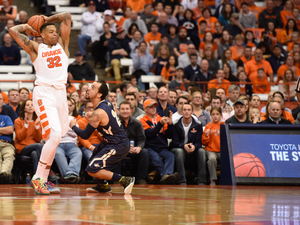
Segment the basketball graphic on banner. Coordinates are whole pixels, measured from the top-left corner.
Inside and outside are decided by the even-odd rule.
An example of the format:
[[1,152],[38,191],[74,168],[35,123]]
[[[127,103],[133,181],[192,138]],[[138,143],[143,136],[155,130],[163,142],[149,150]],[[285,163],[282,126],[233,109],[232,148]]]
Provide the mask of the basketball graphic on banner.
[[233,160],[235,172],[236,177],[265,177],[266,175],[265,167],[264,166],[260,159],[254,155],[249,153],[239,153],[233,157]]

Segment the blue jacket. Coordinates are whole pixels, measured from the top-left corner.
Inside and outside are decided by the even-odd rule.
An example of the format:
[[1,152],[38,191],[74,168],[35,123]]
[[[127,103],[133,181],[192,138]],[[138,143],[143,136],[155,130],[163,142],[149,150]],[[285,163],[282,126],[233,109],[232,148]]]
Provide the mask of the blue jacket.
[[123,48],[123,49],[129,54],[125,57],[130,58],[130,51],[131,51],[128,43],[125,39],[111,38],[109,41],[108,46],[108,50],[110,53],[110,60],[117,59],[121,59],[125,56],[119,55],[112,55],[113,50],[118,50]]
[[[164,110],[161,105],[159,101],[158,100],[158,104],[156,108],[157,110],[158,115],[162,117],[165,115]],[[170,110],[174,113],[177,112],[177,109],[173,106],[168,103],[167,102],[167,106],[169,109]]]
[[[198,122],[193,118],[192,119],[192,123],[188,133],[188,139],[187,143],[192,143],[195,145],[195,149],[198,149],[202,147],[202,135],[203,131],[202,124]],[[172,141],[170,145],[171,148],[184,148],[184,135],[185,137],[184,129],[182,123],[182,118],[183,120],[182,116],[174,126],[173,129],[173,136]]]
[[273,72],[273,74],[277,74],[277,72],[280,66],[284,64],[285,64],[285,57],[281,56],[278,58],[273,55],[268,58],[267,59],[267,60],[270,64],[272,68]]

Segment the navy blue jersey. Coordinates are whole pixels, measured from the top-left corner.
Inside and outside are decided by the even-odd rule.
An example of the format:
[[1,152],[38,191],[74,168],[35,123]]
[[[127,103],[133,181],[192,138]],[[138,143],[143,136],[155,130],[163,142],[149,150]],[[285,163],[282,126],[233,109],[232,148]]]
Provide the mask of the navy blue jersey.
[[97,128],[98,132],[101,134],[104,139],[104,140],[110,144],[118,144],[123,141],[123,142],[127,140],[127,136],[122,124],[114,109],[112,105],[109,101],[105,99],[106,100],[101,101],[97,107],[94,109],[100,109],[104,110],[107,114],[109,118],[109,123],[105,126],[101,126],[100,124]]

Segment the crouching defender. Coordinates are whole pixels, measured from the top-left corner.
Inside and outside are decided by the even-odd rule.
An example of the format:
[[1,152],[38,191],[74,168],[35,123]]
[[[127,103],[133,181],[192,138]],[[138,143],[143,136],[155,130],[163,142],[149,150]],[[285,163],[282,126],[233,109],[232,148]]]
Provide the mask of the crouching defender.
[[116,166],[118,161],[122,160],[129,152],[129,141],[120,121],[111,103],[105,99],[108,93],[108,88],[105,82],[94,82],[87,92],[86,98],[92,102],[96,110],[89,116],[89,123],[84,131],[76,126],[76,120],[71,120],[70,127],[82,138],[87,140],[96,128],[103,137],[103,140],[98,147],[93,150],[93,154],[89,160],[86,170],[90,176],[97,178],[99,182],[95,187],[87,188],[86,192],[110,192],[111,188],[106,180],[118,181],[124,188],[124,194],[131,194],[135,179],[134,177],[126,177],[110,171]]

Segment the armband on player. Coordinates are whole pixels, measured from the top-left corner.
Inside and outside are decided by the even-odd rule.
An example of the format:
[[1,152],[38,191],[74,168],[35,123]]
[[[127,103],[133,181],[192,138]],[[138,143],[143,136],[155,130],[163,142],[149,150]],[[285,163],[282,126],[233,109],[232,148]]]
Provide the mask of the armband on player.
[[88,124],[85,129],[86,130],[83,130],[79,128],[78,128],[75,124],[72,128],[73,131],[79,136],[84,139],[88,139],[95,130],[94,126],[93,128],[90,124]]

